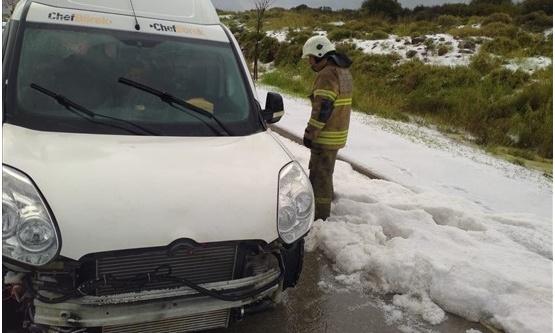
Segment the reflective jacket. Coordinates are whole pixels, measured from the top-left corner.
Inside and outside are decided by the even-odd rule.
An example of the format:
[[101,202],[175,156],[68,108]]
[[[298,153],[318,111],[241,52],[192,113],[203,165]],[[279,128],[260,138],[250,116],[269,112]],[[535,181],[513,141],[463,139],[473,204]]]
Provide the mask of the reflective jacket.
[[326,149],[339,149],[344,147],[347,141],[351,110],[353,87],[353,79],[348,69],[338,66],[331,58],[322,60],[312,67],[317,73],[310,96],[312,107],[311,117],[305,130],[304,137],[312,141],[313,148]]

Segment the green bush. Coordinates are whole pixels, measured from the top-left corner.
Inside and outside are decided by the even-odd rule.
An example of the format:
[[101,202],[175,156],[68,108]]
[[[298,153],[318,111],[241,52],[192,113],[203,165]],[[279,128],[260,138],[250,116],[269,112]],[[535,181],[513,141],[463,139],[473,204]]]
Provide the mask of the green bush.
[[395,54],[380,55],[372,54],[364,54],[360,56],[355,58],[351,68],[354,73],[359,73],[370,78],[374,79],[384,77],[390,73],[391,73],[393,65],[401,58]]
[[327,36],[330,41],[340,41],[344,39],[359,38],[363,35],[360,32],[348,29],[342,28],[338,28],[328,31],[328,32]]
[[478,72],[471,68],[463,66],[459,66],[452,68],[448,68],[442,67],[438,68],[438,72],[436,74],[442,78],[442,88],[451,90],[456,91],[462,88],[475,88],[479,85],[482,80],[482,73]]
[[390,31],[391,25],[388,20],[383,17],[377,16],[371,16],[369,17],[363,18],[356,20],[350,20],[346,22],[344,28],[357,31],[364,31],[366,32],[376,30]]
[[437,20],[438,25],[443,29],[445,29],[455,27],[460,25],[462,20],[458,17],[451,15],[440,15]]
[[547,15],[542,11],[533,12],[519,17],[515,21],[515,23],[520,26],[527,30],[534,32],[543,32],[543,31],[553,27],[553,17]]
[[245,29],[235,36],[240,46],[243,51],[244,55],[247,60],[251,61],[254,59],[255,43],[256,45],[257,36],[256,32],[252,32]]
[[493,13],[484,19],[483,23],[481,24],[486,25],[493,23],[498,23],[509,24],[512,22],[512,18],[509,14],[505,13]]
[[516,40],[524,51],[524,55],[529,57],[538,56],[553,57],[553,47],[552,38],[545,38],[543,34],[531,33],[521,31],[516,35]]
[[486,75],[485,81],[493,85],[500,87],[505,87],[509,90],[512,91],[522,86],[528,82],[530,78],[530,75],[520,70],[515,71],[505,68],[501,68],[492,71],[487,77]]
[[477,72],[485,75],[496,69],[501,67],[502,64],[500,59],[497,57],[493,57],[486,52],[481,51],[476,55],[471,58],[470,67]]
[[260,80],[264,84],[275,86],[286,90],[295,94],[299,96],[304,96],[308,95],[311,87],[311,83],[305,81],[298,77],[300,73],[294,73],[290,71],[274,71],[263,74]]
[[505,37],[500,37],[484,42],[481,50],[498,55],[508,55],[516,50],[520,49],[519,44],[515,40]]
[[534,12],[540,11],[546,14],[547,15],[552,16],[553,14],[553,1],[551,0],[524,0],[521,4],[521,10],[522,14],[528,14]]
[[281,43],[279,48],[275,56],[275,66],[293,66],[298,64],[301,58],[302,54],[302,44],[297,44]]
[[469,26],[465,26],[461,28],[452,28],[447,30],[446,33],[454,36],[458,38],[466,38],[471,37],[482,36],[481,29]]
[[356,44],[345,41],[334,44],[336,45],[335,46],[335,47],[338,52],[341,52],[346,54],[353,59],[355,57],[364,53],[359,49],[357,48]]
[[275,57],[280,47],[280,43],[276,38],[270,37],[264,37],[259,44],[259,58],[260,62],[265,63],[269,63],[275,60]]
[[302,46],[306,41],[307,40],[313,35],[311,31],[307,30],[302,30],[298,31],[290,28],[287,34],[287,41],[288,39],[291,44],[297,44]]
[[438,47],[437,54],[438,56],[442,56],[448,53],[451,49],[451,48],[443,44]]
[[402,15],[403,10],[400,4],[395,0],[364,0],[361,5],[361,11],[366,14],[371,15],[378,13],[382,14],[392,19],[396,19],[398,17]]
[[480,36],[484,36],[493,38],[498,37],[506,37],[511,39],[515,38],[518,32],[518,28],[513,25],[499,22],[494,22],[483,26],[480,30]]
[[387,39],[389,38],[389,34],[386,32],[382,30],[373,30],[375,31],[370,32],[368,36],[368,39],[371,40],[380,40]]
[[407,36],[414,37],[429,34],[435,33],[439,30],[437,26],[434,22],[422,21],[417,22],[411,21],[401,21],[396,24],[393,28],[393,33],[400,36]]
[[453,102],[443,96],[439,94],[427,95],[423,95],[419,93],[415,93],[408,96],[406,107],[406,111],[410,113],[416,113],[430,115],[438,115],[442,113],[447,113],[452,112],[453,107],[455,106]]
[[[552,158],[553,149],[552,145],[553,131],[552,124],[553,118],[552,81],[540,82],[530,85],[526,85],[516,90],[499,88],[508,74],[498,71],[495,81],[487,80],[481,85],[482,91],[488,95],[487,99],[482,100],[483,107],[475,110],[475,122],[468,122],[467,128],[479,138],[478,143],[486,145],[500,145],[533,150],[545,158]],[[508,82],[509,86],[514,85]]]
[[401,65],[396,68],[395,75],[390,83],[394,84],[399,87],[401,92],[405,93],[409,93],[417,89],[423,83],[430,73],[429,74],[428,69],[421,61],[411,61]]
[[547,83],[537,83],[524,89],[517,99],[524,107],[524,111],[514,114],[511,119],[512,131],[518,135],[518,142],[514,145],[519,148],[532,149],[536,151],[540,156],[553,159],[553,99],[552,95],[553,87],[552,82]]

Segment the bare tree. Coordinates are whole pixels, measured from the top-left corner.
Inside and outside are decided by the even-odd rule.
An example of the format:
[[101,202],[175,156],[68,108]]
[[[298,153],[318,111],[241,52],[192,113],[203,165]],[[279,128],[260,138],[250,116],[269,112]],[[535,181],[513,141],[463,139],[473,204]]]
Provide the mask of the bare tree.
[[265,12],[276,0],[253,0],[254,5],[257,12],[256,31],[256,37],[254,57],[254,80],[258,80],[258,70],[259,48],[259,43],[262,38],[261,34],[263,22],[262,22]]
[[2,0],[3,4],[3,8],[7,8],[10,12],[10,16],[12,14],[16,4],[17,4],[19,0]]

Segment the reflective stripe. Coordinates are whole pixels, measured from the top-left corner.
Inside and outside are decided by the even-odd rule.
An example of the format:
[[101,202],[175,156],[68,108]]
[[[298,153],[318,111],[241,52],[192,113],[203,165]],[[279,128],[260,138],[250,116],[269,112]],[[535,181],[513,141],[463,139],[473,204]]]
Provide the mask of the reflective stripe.
[[318,129],[322,129],[325,125],[325,123],[323,122],[321,122],[311,117],[308,123],[308,124],[313,126]]
[[315,197],[316,204],[329,204],[333,201],[329,198],[321,198]]
[[352,103],[352,98],[345,98],[343,99],[339,99],[335,100],[334,105],[335,106],[344,106],[351,105]]
[[348,135],[348,131],[347,130],[345,131],[324,131],[320,132],[318,137],[314,140],[314,143],[325,145],[342,145],[346,144]]
[[324,131],[320,132],[319,137],[326,138],[336,138],[347,137],[348,133],[348,130],[344,130],[346,131]]
[[318,89],[314,91],[314,97],[319,96],[333,100],[335,100],[337,96],[337,94],[332,91],[320,89]]
[[333,146],[340,145],[345,145],[347,142],[347,138],[341,139],[326,139],[318,138],[312,142],[316,143],[314,144],[327,145]]

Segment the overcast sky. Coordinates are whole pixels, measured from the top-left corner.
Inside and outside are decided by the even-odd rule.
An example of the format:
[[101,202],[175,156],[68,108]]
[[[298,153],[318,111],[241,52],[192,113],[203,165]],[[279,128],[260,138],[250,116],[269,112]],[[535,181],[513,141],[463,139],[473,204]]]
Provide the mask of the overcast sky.
[[[304,4],[310,7],[315,8],[323,6],[331,7],[333,9],[360,9],[363,0],[344,0],[340,1],[334,0],[275,0],[273,7],[280,7],[288,9],[294,7]],[[239,11],[246,10],[255,8],[253,0],[212,0],[215,7],[219,9]],[[469,3],[469,0],[398,0],[402,7],[411,9],[419,5],[429,6],[440,5],[446,3]]]

